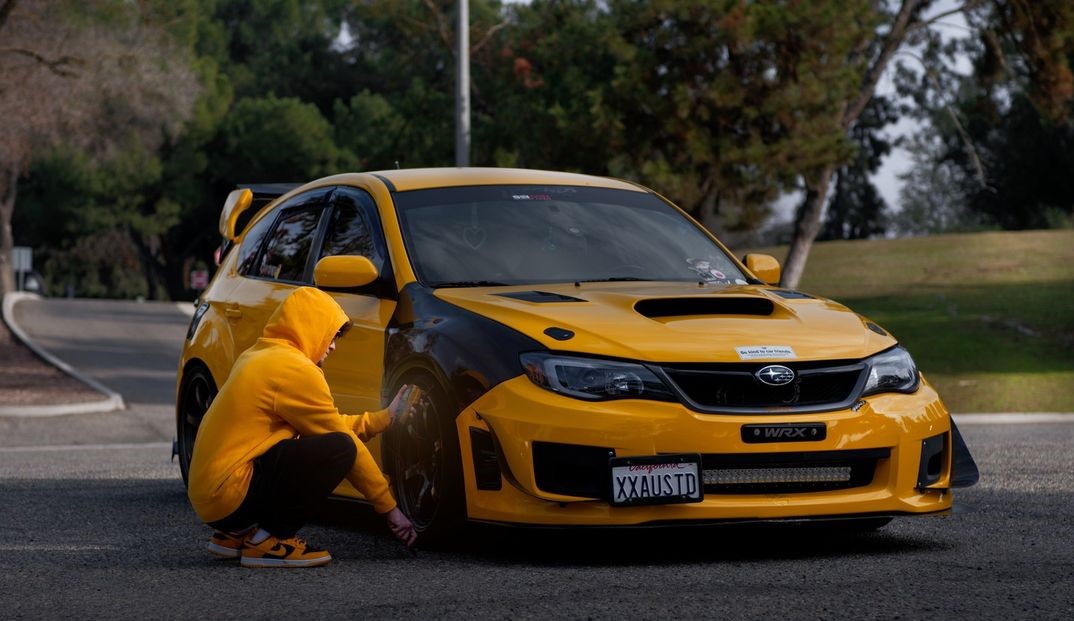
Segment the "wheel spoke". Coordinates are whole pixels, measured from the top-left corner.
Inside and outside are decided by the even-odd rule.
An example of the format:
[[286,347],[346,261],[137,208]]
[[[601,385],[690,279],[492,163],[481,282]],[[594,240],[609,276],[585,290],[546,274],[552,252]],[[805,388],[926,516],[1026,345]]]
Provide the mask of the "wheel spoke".
[[425,509],[427,504],[435,507],[436,496],[430,493],[434,488],[433,482],[426,478],[423,482],[421,489],[418,491],[416,505],[416,513],[419,515],[425,515]]

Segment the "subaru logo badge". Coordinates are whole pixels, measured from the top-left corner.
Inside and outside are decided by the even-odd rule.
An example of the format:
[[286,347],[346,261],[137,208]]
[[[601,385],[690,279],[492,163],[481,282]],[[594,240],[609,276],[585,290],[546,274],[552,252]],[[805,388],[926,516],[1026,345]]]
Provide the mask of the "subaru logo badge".
[[795,378],[795,372],[791,369],[785,366],[779,365],[769,365],[759,370],[755,375],[762,383],[773,386],[782,386],[792,382]]

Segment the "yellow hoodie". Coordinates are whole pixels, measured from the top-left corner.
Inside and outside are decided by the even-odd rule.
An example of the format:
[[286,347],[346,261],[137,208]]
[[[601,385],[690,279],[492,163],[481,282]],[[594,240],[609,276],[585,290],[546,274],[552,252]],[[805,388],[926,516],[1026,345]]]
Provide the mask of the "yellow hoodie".
[[337,331],[349,318],[329,295],[317,289],[302,286],[287,297],[272,315],[255,345],[240,355],[204,418],[199,429],[190,466],[188,494],[194,508],[203,521],[212,522],[228,516],[239,507],[247,492],[253,471],[253,461],[280,441],[300,436],[315,436],[338,431],[351,434],[358,450],[356,460],[346,478],[382,514],[396,507],[383,475],[363,442],[390,426],[390,418],[387,409],[360,415],[342,415],[335,406],[322,370],[316,364],[326,352]]

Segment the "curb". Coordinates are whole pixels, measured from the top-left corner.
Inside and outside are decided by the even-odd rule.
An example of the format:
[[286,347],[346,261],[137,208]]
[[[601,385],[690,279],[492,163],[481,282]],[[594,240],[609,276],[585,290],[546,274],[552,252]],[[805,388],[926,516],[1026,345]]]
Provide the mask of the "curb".
[[14,336],[41,359],[66,374],[104,395],[106,400],[53,405],[25,406],[0,406],[0,417],[43,417],[106,412],[125,409],[126,405],[121,395],[98,382],[84,375],[59,358],[37,345],[14,321],[13,309],[17,302],[28,299],[33,300],[41,299],[39,295],[22,292],[8,292],[3,296],[2,307],[2,319]]
[[952,417],[957,424],[973,425],[978,424],[1027,424],[1050,423],[1074,423],[1074,413],[1044,412],[1027,412],[1025,413],[985,413],[963,414],[952,414]]

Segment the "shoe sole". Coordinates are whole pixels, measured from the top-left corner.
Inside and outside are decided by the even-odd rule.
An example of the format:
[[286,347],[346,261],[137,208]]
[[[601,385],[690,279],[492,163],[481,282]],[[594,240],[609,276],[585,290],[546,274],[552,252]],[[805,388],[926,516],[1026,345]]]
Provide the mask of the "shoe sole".
[[233,548],[222,546],[210,541],[207,547],[208,551],[215,556],[229,559],[240,558],[242,554],[241,548]]
[[327,556],[311,559],[283,559],[242,557],[240,562],[243,567],[252,568],[303,568],[321,566],[327,564],[332,560],[332,556],[326,555]]

